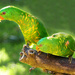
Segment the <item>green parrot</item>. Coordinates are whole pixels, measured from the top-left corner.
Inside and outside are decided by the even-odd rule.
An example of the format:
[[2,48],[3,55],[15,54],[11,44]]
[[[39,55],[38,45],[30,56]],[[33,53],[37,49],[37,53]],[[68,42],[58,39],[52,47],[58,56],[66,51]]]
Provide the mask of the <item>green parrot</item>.
[[36,47],[35,47],[37,51],[41,51],[47,53],[49,53],[53,55],[65,57],[67,56],[70,57],[72,56],[75,50],[75,42],[74,38],[70,35],[66,33],[60,32],[61,33],[56,33],[51,36],[47,37],[45,37],[39,40],[37,43]]
[[0,10],[0,20],[7,20],[16,22],[19,26],[23,34],[26,44],[28,43],[30,47],[31,44],[35,44],[33,48],[34,49],[38,50],[36,51],[41,51],[43,52],[52,54],[57,56],[61,56],[66,57],[64,56],[69,56],[69,57],[73,55],[75,48],[75,41],[72,37],[72,36],[66,33],[58,33],[51,35],[53,36],[48,36],[48,32],[47,34],[46,30],[41,22],[35,17],[20,9],[16,7],[12,6],[9,6],[5,7],[1,9]]
[[34,44],[38,43],[36,42],[38,41],[40,41],[38,40],[44,37],[47,37],[48,36],[48,32],[47,34],[46,30],[41,22],[35,17],[20,9],[14,6],[7,6],[1,9],[0,10],[0,21],[3,20],[7,20],[16,22],[19,26],[23,34],[26,44],[28,43],[29,45]]

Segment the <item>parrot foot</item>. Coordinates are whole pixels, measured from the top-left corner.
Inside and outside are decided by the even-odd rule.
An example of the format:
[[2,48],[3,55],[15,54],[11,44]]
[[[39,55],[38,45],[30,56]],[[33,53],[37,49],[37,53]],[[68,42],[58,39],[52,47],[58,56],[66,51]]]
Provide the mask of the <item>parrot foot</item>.
[[39,55],[43,52],[39,51],[38,54]]
[[27,48],[29,48],[29,43],[27,43]]
[[67,58],[69,58],[69,62],[71,65],[72,59],[72,55]]
[[35,69],[35,67],[31,67],[29,70],[29,72],[30,72]]
[[47,54],[47,58],[49,58],[50,54]]

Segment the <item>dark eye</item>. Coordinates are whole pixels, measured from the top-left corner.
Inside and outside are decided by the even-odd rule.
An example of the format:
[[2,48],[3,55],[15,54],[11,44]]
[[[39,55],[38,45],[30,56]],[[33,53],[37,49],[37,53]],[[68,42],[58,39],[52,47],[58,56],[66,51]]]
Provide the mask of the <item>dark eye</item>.
[[2,12],[2,15],[5,15],[6,13],[7,12]]
[[52,37],[56,37],[55,33],[53,36],[52,34]]

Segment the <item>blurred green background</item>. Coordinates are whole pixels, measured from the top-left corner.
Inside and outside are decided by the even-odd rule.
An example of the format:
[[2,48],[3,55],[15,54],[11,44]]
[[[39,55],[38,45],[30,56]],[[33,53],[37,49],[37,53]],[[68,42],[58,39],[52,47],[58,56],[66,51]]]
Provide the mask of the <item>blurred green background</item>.
[[[21,9],[30,13],[37,17],[43,22],[45,27],[50,35],[56,32],[65,32],[71,34],[74,38],[75,36],[75,0],[0,0],[0,8],[10,5],[13,5],[20,8]],[[50,75],[46,73],[43,73],[41,69],[37,69],[33,70],[30,74],[29,72],[29,68],[32,67],[28,65],[23,63],[19,62],[19,57],[20,57],[19,53],[20,53],[23,46],[24,42],[23,36],[17,24],[13,22],[9,21],[2,21],[0,24],[0,75]],[[72,56],[75,57],[75,54]]]

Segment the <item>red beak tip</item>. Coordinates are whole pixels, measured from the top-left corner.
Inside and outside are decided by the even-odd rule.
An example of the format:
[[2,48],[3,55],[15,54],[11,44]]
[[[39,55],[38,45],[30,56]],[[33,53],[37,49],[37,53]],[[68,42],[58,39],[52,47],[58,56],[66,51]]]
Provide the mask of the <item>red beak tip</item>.
[[0,15],[0,20],[4,20],[5,19],[1,16]]

